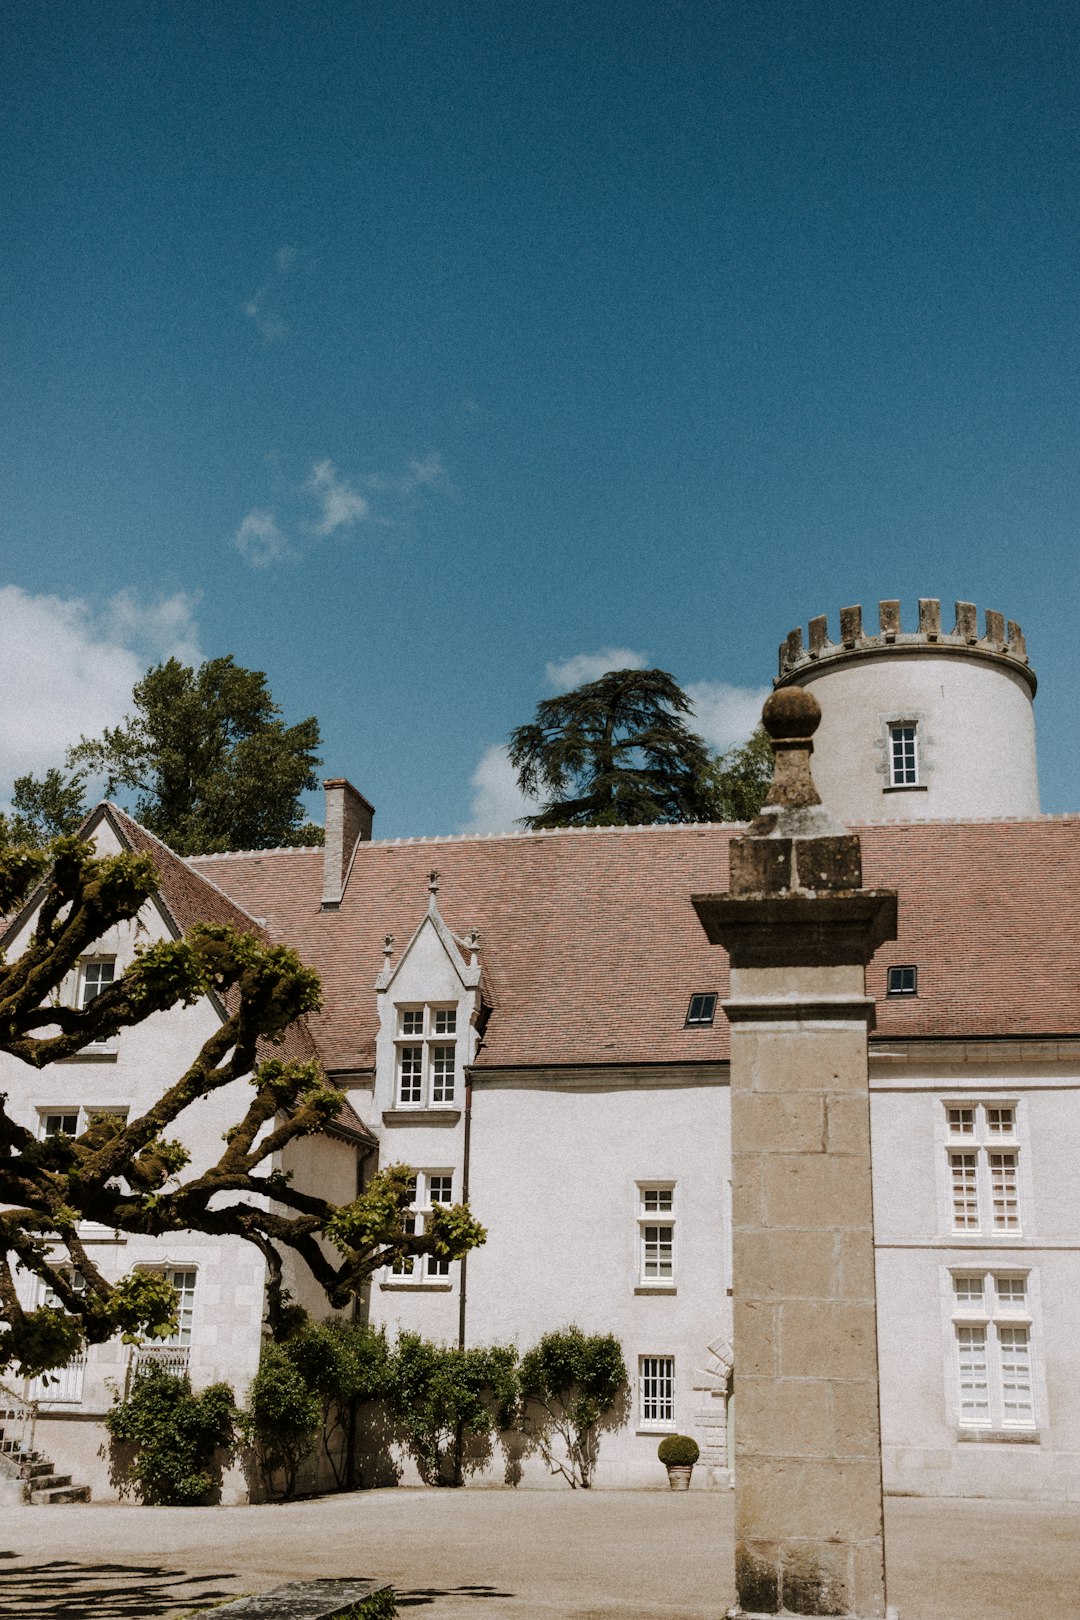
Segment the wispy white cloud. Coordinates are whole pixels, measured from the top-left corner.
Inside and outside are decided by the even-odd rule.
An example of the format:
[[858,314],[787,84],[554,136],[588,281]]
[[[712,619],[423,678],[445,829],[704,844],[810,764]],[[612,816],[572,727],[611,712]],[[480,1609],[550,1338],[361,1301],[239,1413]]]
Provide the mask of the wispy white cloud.
[[15,776],[63,764],[64,751],[83,734],[98,734],[105,725],[117,723],[130,708],[132,687],[150,665],[174,655],[189,664],[202,661],[195,618],[196,598],[185,593],[149,598],[127,588],[105,601],[31,594],[14,585],[0,587],[0,687],[5,697],[0,709],[0,790],[6,797]]
[[277,249],[275,256],[275,270],[270,276],[240,307],[267,345],[283,341],[289,334],[289,326],[276,308],[276,297],[277,283],[290,272],[297,259],[297,250],[292,245],[284,244]]
[[492,745],[485,750],[470,778],[470,786],[473,790],[469,818],[458,830],[464,833],[496,833],[516,830],[519,818],[535,810],[539,801],[524,795],[518,786],[516,771],[510,762],[505,745]]
[[264,567],[280,560],[289,554],[289,545],[286,537],[279,527],[273,512],[267,509],[255,508],[248,513],[238,527],[232,541],[244,559],[253,567]]
[[267,344],[283,341],[288,335],[289,329],[287,324],[281,316],[272,311],[268,311],[264,306],[268,290],[264,287],[257,290],[242,306],[243,313],[247,316]]
[[311,474],[304,487],[318,499],[322,510],[321,518],[314,526],[315,532],[327,536],[340,528],[351,526],[369,516],[369,501],[339,475],[328,458],[313,465]]
[[688,684],[684,689],[693,704],[694,714],[691,724],[715,752],[722,753],[746,741],[760,719],[763,704],[770,691],[769,687],[742,687],[723,682],[700,681]]
[[186,664],[194,665],[202,661],[194,615],[198,599],[196,595],[181,592],[147,601],[135,588],[122,588],[102,605],[95,616],[98,632],[106,643],[126,647],[145,661],[145,666],[175,656]]
[[441,489],[448,492],[454,492],[442,455],[437,451],[429,451],[425,455],[411,457],[407,460],[404,471],[399,473],[390,473],[379,471],[368,473],[363,480],[366,488],[393,496],[406,497],[421,489]]
[[648,667],[646,657],[640,653],[626,648],[607,648],[594,653],[580,653],[562,661],[547,663],[545,671],[545,681],[555,692],[562,693],[596,680],[609,671],[627,669],[642,669]]
[[[330,536],[365,523],[381,527],[405,526],[421,502],[430,497],[457,495],[440,452],[431,450],[408,458],[403,470],[389,474],[376,471],[347,477],[328,456],[312,463],[306,480],[290,489],[285,519],[269,506],[255,507],[242,519],[231,540],[250,566],[264,567],[303,553],[303,536]],[[311,516],[311,501],[315,504],[315,516]]]
[[444,485],[448,482],[447,470],[440,454],[435,450],[422,457],[410,458],[407,467],[407,478],[411,488],[425,488]]

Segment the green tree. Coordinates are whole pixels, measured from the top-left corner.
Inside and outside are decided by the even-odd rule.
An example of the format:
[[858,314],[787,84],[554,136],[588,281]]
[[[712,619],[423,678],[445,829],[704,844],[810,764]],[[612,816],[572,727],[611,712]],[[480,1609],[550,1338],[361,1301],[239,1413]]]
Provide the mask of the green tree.
[[525,826],[535,829],[582,826],[635,825],[665,822],[751,820],[758,811],[771,779],[772,755],[768,739],[760,726],[746,744],[716,759],[682,717],[692,713],[692,703],[670,675],[660,670],[621,670],[539,704],[535,720],[511,733],[509,755],[523,793],[545,800],[538,811],[521,819]]
[[631,669],[611,672],[566,694],[540,702],[533,721],[513,730],[508,752],[523,792],[545,800],[539,811],[522,819],[524,825],[535,829],[582,826],[629,825],[709,819],[711,803],[707,788],[710,756],[705,744],[680,717],[692,712],[692,704],[671,676],[664,671]]
[[113,1441],[131,1448],[131,1455],[122,1468],[123,1481],[147,1504],[194,1505],[205,1499],[220,1479],[220,1457],[233,1449],[238,1418],[232,1389],[222,1382],[194,1395],[187,1373],[177,1376],[160,1366],[151,1365],[137,1373],[126,1396],[117,1398],[103,1421]]
[[[565,1329],[548,1333],[521,1360],[519,1375],[520,1392],[525,1404],[523,1427],[535,1440],[550,1471],[565,1478],[572,1488],[589,1488],[593,1480],[602,1428],[626,1420],[628,1375],[620,1343],[613,1335],[586,1335],[574,1324]],[[556,1436],[561,1443],[561,1456],[552,1441]]]
[[383,1398],[390,1384],[390,1356],[383,1329],[360,1323],[332,1319],[324,1323],[306,1322],[282,1346],[308,1387],[320,1400],[319,1433],[323,1450],[338,1489],[346,1488],[350,1472],[352,1423],[357,1407]]
[[490,1436],[497,1427],[507,1427],[512,1419],[517,1391],[515,1349],[508,1347],[462,1349],[436,1345],[413,1333],[402,1333],[390,1364],[389,1395],[392,1412],[403,1430],[424,1479],[432,1485],[462,1484],[464,1441]]
[[[160,1276],[138,1271],[107,1281],[78,1233],[81,1220],[97,1222],[122,1233],[156,1236],[187,1229],[243,1238],[258,1247],[268,1264],[270,1325],[282,1326],[281,1249],[289,1248],[302,1258],[336,1309],[344,1306],[376,1268],[414,1253],[456,1258],[484,1239],[484,1231],[463,1206],[440,1206],[420,1236],[405,1229],[413,1189],[408,1166],[381,1170],[355,1202],[340,1207],[297,1187],[273,1163],[292,1139],[317,1131],[340,1111],[343,1099],[316,1063],[265,1055],[295,1019],[321,1006],[318,977],[290,950],[220,925],[198,925],[185,937],[146,944],[121,976],[81,1009],[61,1004],[61,985],[88,949],[115,924],[136,917],[158,882],[150,857],[128,853],[99,857],[88,843],[64,837],[50,850],[0,849],[0,915],[11,916],[33,896],[37,908],[33,932],[21,956],[0,962],[0,1049],[38,1069],[57,1062],[161,1011],[214,994],[226,1015],[187,1067],[146,1111],[129,1119],[99,1114],[75,1137],[60,1133],[41,1140],[14,1117],[0,1094],[0,1368],[11,1363],[28,1376],[64,1363],[83,1342],[102,1342],[113,1335],[165,1337],[175,1324],[176,1294]],[[199,1100],[236,1081],[251,1082],[216,1163],[186,1175],[187,1151],[171,1133]],[[27,1309],[19,1301],[13,1274],[17,1265],[44,1280],[59,1306]]]
[[79,770],[67,777],[56,767],[48,769],[41,779],[28,774],[15,779],[11,816],[0,815],[0,846],[21,845],[44,847],[54,838],[77,831],[87,812],[84,794],[84,776]]
[[288,1498],[294,1495],[300,1466],[314,1448],[323,1419],[323,1404],[318,1390],[311,1385],[289,1351],[288,1343],[265,1340],[262,1347],[259,1368],[249,1390],[245,1429],[246,1435],[255,1446],[261,1472],[268,1490],[274,1491],[275,1476],[280,1473],[282,1480],[281,1494]]
[[242,668],[231,656],[206,661],[196,670],[173,659],[151,668],[133,690],[134,712],[96,739],[84,738],[68,752],[67,765],[79,775],[104,775],[106,795],[121,791],[134,796],[134,813],[145,826],[182,855],[322,842],[322,830],[306,821],[300,795],[318,785],[319,726],[314,716],[286,727],[262,672]]
[[713,820],[748,822],[755,818],[763,803],[772,779],[774,760],[772,742],[760,723],[746,742],[714,760],[709,771],[709,783],[713,798]]

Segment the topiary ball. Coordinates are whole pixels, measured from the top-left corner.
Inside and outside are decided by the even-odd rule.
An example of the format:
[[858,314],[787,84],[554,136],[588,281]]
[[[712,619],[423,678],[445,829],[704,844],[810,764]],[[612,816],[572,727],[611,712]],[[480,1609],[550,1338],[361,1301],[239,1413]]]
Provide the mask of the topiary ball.
[[691,1466],[697,1462],[700,1454],[698,1443],[691,1437],[683,1435],[669,1435],[660,1441],[657,1454],[660,1461],[667,1466]]

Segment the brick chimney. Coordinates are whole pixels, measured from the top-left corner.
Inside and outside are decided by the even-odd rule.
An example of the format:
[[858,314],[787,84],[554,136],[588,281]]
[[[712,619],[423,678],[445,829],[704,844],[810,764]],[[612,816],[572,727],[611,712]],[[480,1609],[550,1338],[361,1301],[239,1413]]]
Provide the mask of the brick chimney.
[[374,808],[346,778],[324,780],[325,802],[325,831],[322,909],[337,909],[341,900],[349,867],[357,844],[371,839]]

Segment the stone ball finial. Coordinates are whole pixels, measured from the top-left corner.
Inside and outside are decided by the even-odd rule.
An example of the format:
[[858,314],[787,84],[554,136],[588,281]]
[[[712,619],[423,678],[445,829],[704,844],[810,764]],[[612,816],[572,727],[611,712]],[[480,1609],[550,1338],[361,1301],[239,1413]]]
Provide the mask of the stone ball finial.
[[769,736],[775,740],[782,740],[811,737],[820,723],[821,711],[818,701],[810,691],[798,686],[780,687],[766,699],[762,714],[762,723]]

